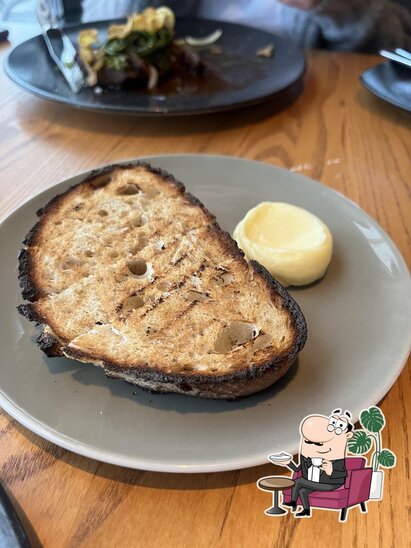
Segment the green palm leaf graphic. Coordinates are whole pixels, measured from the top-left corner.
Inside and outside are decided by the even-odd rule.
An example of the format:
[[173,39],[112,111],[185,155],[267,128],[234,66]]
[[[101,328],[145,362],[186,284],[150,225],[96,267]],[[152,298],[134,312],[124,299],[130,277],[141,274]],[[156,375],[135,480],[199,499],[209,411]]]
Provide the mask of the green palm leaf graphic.
[[375,407],[370,407],[369,409],[362,412],[360,416],[360,422],[362,426],[366,429],[371,432],[378,432],[384,427],[385,423],[385,419],[383,414],[379,408]]
[[348,440],[348,448],[351,453],[358,454],[363,454],[368,452],[371,447],[372,441],[372,437],[368,436],[366,432],[362,430],[355,430],[353,437]]
[[395,454],[391,452],[391,451],[387,449],[383,449],[379,454],[378,457],[378,461],[381,466],[387,468],[391,468],[395,466],[396,460]]

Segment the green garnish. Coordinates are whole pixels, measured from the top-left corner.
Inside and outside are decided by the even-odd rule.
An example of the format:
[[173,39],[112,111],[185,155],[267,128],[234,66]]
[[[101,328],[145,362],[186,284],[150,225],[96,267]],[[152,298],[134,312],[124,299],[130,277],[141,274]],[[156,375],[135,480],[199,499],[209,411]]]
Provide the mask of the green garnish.
[[127,69],[128,59],[127,61],[127,56],[123,54],[119,54],[117,55],[107,55],[105,58],[104,63],[107,68],[116,70],[121,71],[123,71]]
[[153,65],[162,70],[169,70],[171,67],[171,62],[169,54],[166,47],[173,42],[173,33],[164,27],[153,33],[142,31],[137,31],[130,33],[126,38],[113,38],[108,40],[103,46],[104,56],[104,64],[107,68],[122,71],[126,70],[128,65],[128,55],[131,53],[149,61]]

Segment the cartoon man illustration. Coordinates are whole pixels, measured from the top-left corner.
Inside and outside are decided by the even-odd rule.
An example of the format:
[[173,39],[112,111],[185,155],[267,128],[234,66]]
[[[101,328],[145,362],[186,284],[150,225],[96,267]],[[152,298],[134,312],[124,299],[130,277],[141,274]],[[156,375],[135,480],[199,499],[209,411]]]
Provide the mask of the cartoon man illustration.
[[289,467],[293,471],[302,471],[302,476],[295,480],[295,484],[292,490],[292,502],[282,504],[291,507],[292,513],[297,511],[297,500],[299,496],[303,506],[303,510],[295,514],[295,517],[309,517],[311,513],[308,495],[315,491],[332,491],[344,484],[347,473],[345,465],[345,459],[347,442],[353,435],[353,426],[350,421],[352,415],[346,410],[343,415],[340,409],[335,409],[329,418],[322,415],[312,415],[305,417],[300,426],[301,437],[300,454],[300,462],[298,466],[290,459],[279,464]]

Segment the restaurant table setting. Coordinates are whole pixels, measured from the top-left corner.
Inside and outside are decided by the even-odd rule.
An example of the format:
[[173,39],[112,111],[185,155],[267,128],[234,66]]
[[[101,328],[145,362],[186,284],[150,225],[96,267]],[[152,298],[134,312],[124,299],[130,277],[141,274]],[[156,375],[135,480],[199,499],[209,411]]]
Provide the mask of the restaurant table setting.
[[[45,10],[37,14],[43,31],[20,43],[0,42],[0,186],[0,305],[1,323],[0,412],[0,483],[5,530],[0,526],[5,545],[62,546],[298,546],[326,545],[332,535],[335,546],[372,544],[377,532],[381,545],[407,546],[406,511],[409,407],[410,298],[410,186],[411,68],[401,65],[408,51],[382,52],[390,60],[380,64],[377,55],[301,50],[285,39],[249,27],[203,19],[177,18],[175,53],[189,45],[207,69],[201,74],[178,78],[171,87],[160,78],[151,89],[153,69],[146,64],[148,86],[88,85],[84,62],[75,53],[80,33],[94,27],[100,34],[122,32],[121,21],[104,21],[64,27]],[[285,368],[278,381],[237,399],[224,396],[231,379],[208,399],[207,390],[191,370],[169,389],[167,373],[147,371],[127,384],[98,354],[71,352],[69,344],[57,337],[37,307],[44,287],[57,282],[45,274],[35,288],[27,284],[37,251],[54,237],[43,238],[42,227],[53,224],[63,276],[78,267],[88,268],[76,306],[63,304],[70,324],[90,291],[110,295],[98,273],[98,256],[111,250],[109,269],[122,260],[122,240],[106,241],[99,252],[89,243],[81,264],[65,257],[75,249],[80,223],[98,223],[98,233],[86,242],[120,234],[109,205],[121,201],[125,209],[145,197],[145,215],[132,219],[134,231],[149,234],[151,210],[157,212],[156,247],[153,259],[128,261],[128,274],[116,275],[116,281],[141,283],[145,276],[155,289],[157,257],[170,247],[167,212],[158,209],[158,189],[149,194],[146,181],[154,182],[171,205],[179,202],[185,224],[196,214],[209,223],[197,244],[205,247],[211,226],[219,241],[235,239],[245,251],[246,224],[264,203],[292,204],[331,234],[332,254],[316,279],[286,282],[282,272],[276,274],[288,292],[274,281],[275,290],[300,327],[300,341]],[[281,506],[281,493],[295,484],[284,463],[299,452],[301,420],[310,413],[330,414],[338,405],[350,410],[355,423],[363,409],[379,404],[387,420],[384,434],[397,458],[396,467],[385,472],[383,500],[370,502],[366,513],[351,509],[342,525],[337,513],[314,508],[311,519],[297,520]],[[224,326],[209,355],[220,355],[222,341],[236,357],[267,334],[253,323],[249,334],[233,332],[237,320]],[[198,281],[212,260],[206,256],[199,271],[191,275],[190,305],[172,323],[170,348],[179,341],[186,314],[199,309],[210,295]],[[173,295],[173,283],[165,280],[161,298],[132,293],[133,305],[115,308],[122,321],[153,309]],[[102,334],[122,352],[129,332],[106,327],[91,307],[85,315],[93,318],[92,336]],[[114,185],[115,197],[98,203],[97,220],[90,221],[90,187],[100,197]],[[231,283],[230,269],[217,263],[217,284],[224,299]],[[172,267],[203,252],[195,247],[179,257],[170,255]],[[195,333],[185,337],[186,352],[196,352]],[[241,379],[241,387],[255,375],[248,370]],[[270,278],[274,268],[269,260],[263,276]],[[204,221],[188,230],[193,240]],[[137,257],[144,257],[144,246],[140,237]],[[116,44],[124,55],[126,37]],[[223,231],[206,217],[210,211]],[[196,375],[207,366],[193,365]],[[273,506],[268,509],[268,493],[273,495]]]

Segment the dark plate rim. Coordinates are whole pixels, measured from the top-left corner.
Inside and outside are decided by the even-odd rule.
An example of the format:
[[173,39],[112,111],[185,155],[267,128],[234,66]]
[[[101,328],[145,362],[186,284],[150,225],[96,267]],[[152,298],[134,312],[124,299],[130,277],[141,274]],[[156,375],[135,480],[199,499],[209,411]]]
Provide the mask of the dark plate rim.
[[385,66],[392,64],[389,60],[388,62],[381,63],[368,69],[361,73],[360,78],[360,82],[363,86],[368,91],[378,98],[395,106],[406,112],[411,112],[411,100],[409,106],[407,106],[402,102],[398,101],[390,95],[385,94],[378,91],[372,86],[368,80],[369,76],[374,73],[378,72],[379,68]]
[[[258,95],[250,99],[239,100],[234,103],[192,108],[176,108],[172,110],[157,108],[149,108],[136,106],[132,108],[123,107],[119,105],[87,105],[75,103],[68,98],[63,97],[42,89],[27,82],[15,74],[10,60],[16,50],[25,46],[27,42],[41,38],[40,33],[14,46],[8,53],[3,64],[5,72],[9,79],[25,91],[42,99],[67,106],[78,110],[111,114],[132,115],[146,117],[160,117],[165,116],[169,117],[198,115],[215,113],[240,109],[270,101],[278,95],[286,92],[302,82],[307,69],[307,61],[303,51],[293,43],[266,31],[260,31],[272,35],[277,40],[293,48],[301,64],[301,68],[296,78],[287,85],[268,94]],[[255,31],[259,30],[245,25],[234,23],[217,21],[212,19],[195,18],[202,21],[212,22],[217,26],[228,25]],[[108,23],[119,20],[109,19],[77,24],[71,24],[64,27],[69,30],[81,26]],[[182,17],[179,19],[195,19]]]

